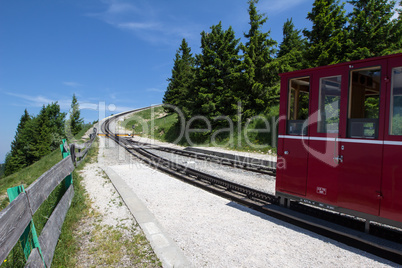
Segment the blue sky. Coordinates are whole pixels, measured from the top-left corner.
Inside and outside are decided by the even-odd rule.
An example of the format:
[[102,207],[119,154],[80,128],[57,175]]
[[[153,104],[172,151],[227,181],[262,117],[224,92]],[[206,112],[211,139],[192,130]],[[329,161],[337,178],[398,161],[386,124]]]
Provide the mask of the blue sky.
[[[10,149],[10,144],[14,137],[16,128],[25,108],[31,115],[37,115],[42,105],[57,101],[63,111],[68,112],[73,94],[75,93],[82,109],[81,114],[87,122],[97,120],[99,116],[96,110],[99,103],[104,102],[106,107],[116,108],[108,114],[161,103],[167,84],[166,79],[170,77],[174,57],[182,38],[186,38],[194,54],[200,52],[200,33],[221,21],[225,29],[232,25],[238,39],[242,37],[244,32],[248,31],[247,0],[205,0],[201,1],[183,0],[138,0],[134,1],[112,0],[44,0],[38,1],[0,0],[0,123],[1,127],[0,146],[0,162],[4,162],[5,155]],[[271,37],[281,43],[282,37],[282,27],[287,18],[292,18],[297,28],[311,27],[310,22],[305,19],[312,6],[313,0],[261,0],[257,6],[260,11],[266,13],[269,18],[264,30],[271,30]]]

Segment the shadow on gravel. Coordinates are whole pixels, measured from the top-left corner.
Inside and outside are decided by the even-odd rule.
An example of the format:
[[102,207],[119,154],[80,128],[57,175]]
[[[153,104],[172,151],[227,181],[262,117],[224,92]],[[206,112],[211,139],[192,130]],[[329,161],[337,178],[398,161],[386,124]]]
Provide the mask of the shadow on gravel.
[[[397,265],[394,262],[378,257],[374,255],[358,249],[352,247],[313,232],[294,225],[262,213],[253,209],[246,207],[235,202],[231,201],[232,202],[227,203],[227,206],[237,209],[268,221],[275,224],[292,230],[309,236],[316,239],[323,241],[323,242],[332,244],[340,248],[371,259],[383,264],[393,266]],[[270,232],[272,230],[261,230],[266,232]]]

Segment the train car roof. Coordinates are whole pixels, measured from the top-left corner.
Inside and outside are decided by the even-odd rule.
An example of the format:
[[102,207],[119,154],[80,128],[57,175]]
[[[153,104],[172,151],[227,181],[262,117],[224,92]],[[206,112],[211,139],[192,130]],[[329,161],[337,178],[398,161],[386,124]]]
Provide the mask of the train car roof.
[[306,73],[319,70],[328,69],[345,65],[352,65],[352,64],[368,62],[373,61],[390,58],[397,57],[402,57],[402,53],[398,53],[396,54],[387,55],[383,56],[375,57],[359,60],[344,62],[331,65],[328,65],[311,68],[293,71],[279,74],[280,77],[292,76]]

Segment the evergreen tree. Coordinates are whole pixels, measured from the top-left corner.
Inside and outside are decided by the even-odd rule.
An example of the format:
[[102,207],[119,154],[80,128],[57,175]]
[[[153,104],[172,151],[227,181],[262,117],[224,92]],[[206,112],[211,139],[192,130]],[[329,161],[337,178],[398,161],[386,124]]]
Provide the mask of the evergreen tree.
[[307,30],[302,31],[308,40],[308,49],[306,58],[310,66],[308,67],[315,67],[338,63],[346,60],[345,45],[347,38],[346,24],[347,20],[345,14],[344,3],[340,5],[338,0],[315,0],[312,11],[308,13],[307,17],[313,24],[311,31]]
[[4,177],[9,175],[13,173],[14,168],[12,167],[11,158],[11,152],[8,152],[5,157],[4,170]]
[[60,110],[60,105],[59,107],[58,102],[57,102],[46,106],[46,109],[47,115],[50,121],[50,125],[49,126],[51,135],[50,144],[50,150],[54,151],[54,149],[58,148],[61,143],[63,138],[65,138],[64,126],[65,122],[66,113],[62,113]]
[[5,164],[0,164],[0,179],[4,177]]
[[27,134],[32,136],[29,143],[30,152],[26,152],[30,157],[29,163],[31,164],[52,151],[58,148],[62,141],[65,136],[63,126],[64,128],[64,119],[66,114],[60,112],[60,107],[57,102],[46,105],[48,106],[43,106],[39,114],[32,120],[32,124],[28,124],[24,132],[27,132]]
[[23,132],[25,127],[31,119],[29,114],[25,108],[24,114],[23,114],[17,127],[15,137],[11,144],[11,151],[7,154],[5,164],[5,175],[7,176],[11,174],[16,170],[18,170],[28,165],[27,160],[25,154],[25,148],[27,141],[26,137]]
[[24,113],[17,128],[17,129],[15,138],[11,145],[11,150],[9,154],[7,154],[5,166],[5,176],[9,175],[23,168],[32,164],[53,150],[58,148],[64,135],[63,129],[65,113],[61,113],[59,105],[56,102],[43,107],[37,117],[31,117],[25,109]]
[[235,38],[235,34],[230,26],[228,30],[224,31],[220,23],[211,27],[211,32],[207,33],[203,31],[201,34],[201,43],[202,53],[196,56],[196,65],[195,80],[190,95],[193,99],[192,110],[190,116],[195,115],[204,115],[211,119],[220,115],[228,115],[235,114],[233,92],[233,88],[236,82],[236,78],[239,72],[238,68],[240,64],[238,44],[240,40]]
[[46,155],[51,152],[49,146],[51,143],[51,125],[49,116],[48,111],[44,105],[43,106],[39,114],[36,119],[36,127],[37,135],[35,135],[36,138],[34,144],[35,142],[37,153],[38,159],[39,161],[40,157]]
[[381,0],[351,0],[347,2],[353,5],[353,10],[349,15],[350,23],[348,28],[350,35],[348,42],[349,52],[347,57],[351,60],[355,60],[384,55],[388,54],[397,49],[398,43],[396,39],[400,38],[400,32],[394,31],[394,24],[391,19],[393,15],[393,9],[395,5],[395,1]]
[[80,113],[79,104],[75,95],[74,93],[73,96],[72,100],[69,120],[67,125],[71,128],[70,129],[72,136],[74,136],[81,131],[83,123],[83,119],[80,117]]
[[274,59],[275,50],[274,47],[277,43],[270,36],[270,31],[262,32],[262,27],[268,18],[263,14],[259,14],[255,6],[258,2],[258,0],[248,0],[249,7],[248,9],[250,20],[250,27],[249,32],[244,34],[244,35],[247,40],[246,44],[241,46],[244,54],[242,64],[243,71],[241,81],[239,84],[238,98],[242,101],[244,118],[247,118],[262,112],[270,105],[270,101],[275,95],[272,89],[275,84],[278,80],[276,73],[272,72],[271,65]]
[[180,47],[176,53],[174,64],[172,71],[172,76],[168,79],[169,83],[163,99],[163,104],[170,104],[186,110],[188,111],[190,98],[189,91],[194,79],[194,68],[195,60],[191,53],[191,49],[185,39],[183,39]]
[[290,71],[299,70],[307,67],[307,63],[305,62],[304,58],[306,47],[306,41],[301,35],[301,31],[295,29],[292,19],[288,20],[284,23],[283,30],[283,40],[279,46],[279,50],[277,56],[276,65],[277,73],[290,72]]

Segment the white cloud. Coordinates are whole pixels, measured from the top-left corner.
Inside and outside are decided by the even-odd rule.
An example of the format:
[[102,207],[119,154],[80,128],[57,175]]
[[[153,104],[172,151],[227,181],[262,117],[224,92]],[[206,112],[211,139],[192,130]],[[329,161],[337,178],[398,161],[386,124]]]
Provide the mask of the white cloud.
[[270,14],[283,12],[284,11],[291,9],[293,9],[298,5],[304,2],[306,2],[306,0],[283,0],[279,1],[275,0],[269,0],[267,1],[262,1],[257,4],[257,9],[261,11],[262,12],[266,12]]
[[72,87],[78,87],[82,86],[82,84],[74,82],[63,82],[64,85]]
[[105,2],[110,5],[108,7],[107,13],[112,14],[116,14],[130,12],[139,12],[139,9],[134,6],[130,4],[121,2],[114,0]]
[[107,109],[111,112],[115,114],[118,113],[127,111],[131,110],[136,109],[135,107],[123,106],[117,105],[113,107],[115,109]]
[[154,7],[146,2],[136,2],[135,4],[122,2],[121,0],[115,0],[111,1],[103,1],[107,5],[104,12],[87,14],[89,16],[99,19],[119,29],[129,31],[136,35],[139,38],[145,41],[153,44],[172,45],[177,46],[177,45],[183,37],[188,39],[198,37],[195,28],[201,28],[193,23],[188,21],[179,20],[171,15],[165,10],[158,10],[158,7]]
[[135,30],[150,29],[157,29],[155,28],[159,25],[155,23],[143,23],[131,22],[127,22],[129,23],[124,23],[116,24],[117,27],[131,30]]
[[148,92],[160,92],[158,93],[163,92],[164,92],[166,91],[161,89],[155,88],[149,88],[145,90]]
[[400,4],[396,4],[396,7],[394,9],[394,14],[391,19],[391,20],[396,19],[398,19],[399,13],[398,14],[397,9],[402,9],[402,6]]
[[60,100],[51,99],[39,95],[37,96],[32,96],[24,94],[19,94],[7,92],[6,94],[10,96],[12,96],[17,98],[21,101],[16,105],[28,107],[41,107],[48,104],[54,103],[57,101],[59,105],[61,110],[67,110],[70,108],[71,104],[71,100],[69,99],[58,99]]

